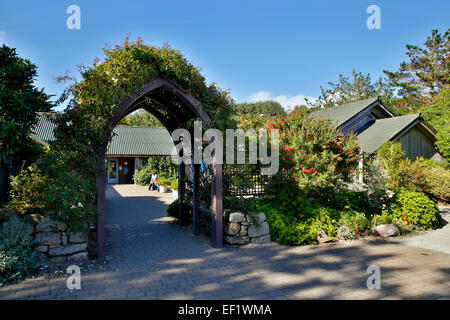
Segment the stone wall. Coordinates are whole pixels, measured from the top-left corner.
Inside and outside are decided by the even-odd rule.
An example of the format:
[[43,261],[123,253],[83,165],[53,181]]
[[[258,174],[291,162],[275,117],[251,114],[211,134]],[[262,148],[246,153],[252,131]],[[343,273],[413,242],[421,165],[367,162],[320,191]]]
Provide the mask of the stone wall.
[[225,211],[224,216],[224,246],[233,247],[243,246],[249,244],[259,244],[271,242],[269,225],[266,221],[265,215],[263,212],[255,213],[245,213],[237,211]]
[[35,226],[35,240],[37,244],[36,250],[39,252],[41,261],[62,262],[68,261],[71,262],[76,262],[83,261],[88,259],[88,232],[72,232],[68,227],[66,223],[54,221],[51,217],[46,217],[39,215],[33,215],[33,219]]

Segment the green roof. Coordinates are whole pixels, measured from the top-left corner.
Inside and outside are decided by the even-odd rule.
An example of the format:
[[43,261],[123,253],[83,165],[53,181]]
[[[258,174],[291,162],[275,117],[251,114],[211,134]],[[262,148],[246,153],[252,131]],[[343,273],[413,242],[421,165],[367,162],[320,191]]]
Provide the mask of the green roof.
[[419,114],[411,114],[409,115],[399,116],[391,118],[380,119],[375,121],[376,122],[357,136],[358,140],[362,150],[366,153],[370,154],[374,152],[384,143],[394,138],[406,128],[416,120],[422,116]]
[[[165,128],[153,127],[142,127],[118,126],[113,129],[113,137],[108,147],[106,155],[125,156],[140,156],[163,155],[170,155],[174,145],[169,133]],[[49,141],[55,140],[54,131],[56,127],[56,123],[52,120],[56,118],[56,113],[40,113],[37,124],[32,130],[31,137],[42,144],[47,145]]]
[[31,137],[40,143],[44,145],[48,145],[48,142],[55,140],[54,134],[54,130],[56,126],[55,122],[53,121],[56,117],[56,113],[46,112],[48,113],[38,113],[38,118],[36,126],[31,130]]
[[174,145],[171,137],[169,133],[165,128],[151,127],[142,127],[118,126],[113,129],[114,135],[112,140],[108,147],[106,155],[123,155],[138,156],[161,155],[170,155]]
[[336,126],[340,126],[355,116],[363,110],[378,100],[378,97],[370,98],[342,105],[332,108],[320,109],[312,112],[311,115],[314,117],[318,117],[327,118],[331,120]]

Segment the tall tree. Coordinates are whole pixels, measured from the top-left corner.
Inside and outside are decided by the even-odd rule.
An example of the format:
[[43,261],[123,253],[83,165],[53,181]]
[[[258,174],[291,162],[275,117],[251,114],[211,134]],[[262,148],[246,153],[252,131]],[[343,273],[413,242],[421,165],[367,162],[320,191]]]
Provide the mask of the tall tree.
[[374,82],[371,79],[370,74],[364,75],[360,72],[356,72],[353,68],[350,78],[340,74],[338,83],[328,82],[329,88],[325,90],[321,85],[321,95],[315,100],[307,100],[308,107],[313,109],[324,108],[331,108],[340,105],[360,100],[379,96],[389,105],[394,98],[394,94],[392,88],[386,81],[381,78]]
[[446,85],[440,93],[438,102],[434,105],[426,106],[420,109],[422,115],[437,131],[436,137],[437,139],[436,144],[438,149],[445,158],[450,161],[450,85]]
[[251,103],[242,103],[233,105],[232,110],[233,118],[238,124],[241,129],[246,130],[252,128],[256,131],[262,127],[264,128],[266,123],[276,117],[287,115],[281,104],[275,101],[268,101],[257,102]]
[[18,56],[15,49],[4,45],[0,49],[0,153],[11,155],[29,147],[30,141],[29,133],[32,127],[36,124],[38,111],[49,111],[53,105],[49,100],[50,96],[44,93],[43,89],[39,89],[33,84],[34,80],[37,75],[37,67],[28,60]]
[[402,62],[397,72],[383,71],[388,77],[392,86],[398,87],[398,95],[402,98],[398,102],[398,108],[408,112],[417,110],[420,106],[433,104],[437,102],[440,93],[445,85],[450,84],[450,27],[444,34],[440,34],[437,30],[432,30],[431,34],[425,42],[423,48],[413,45],[406,45],[407,50],[406,54],[409,58],[409,62]]

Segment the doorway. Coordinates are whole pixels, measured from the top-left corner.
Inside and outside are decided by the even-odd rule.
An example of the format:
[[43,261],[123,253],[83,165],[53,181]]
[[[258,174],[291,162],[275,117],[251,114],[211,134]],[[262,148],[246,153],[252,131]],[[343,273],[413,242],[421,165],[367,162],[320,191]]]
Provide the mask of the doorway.
[[119,182],[118,179],[119,174],[118,173],[118,159],[108,159],[107,181],[108,184],[116,184]]

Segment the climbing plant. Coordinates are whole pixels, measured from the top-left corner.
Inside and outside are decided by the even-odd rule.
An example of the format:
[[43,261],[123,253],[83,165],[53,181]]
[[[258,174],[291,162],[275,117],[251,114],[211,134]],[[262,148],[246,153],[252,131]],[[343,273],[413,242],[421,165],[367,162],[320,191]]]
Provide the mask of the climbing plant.
[[[141,91],[145,84],[159,77],[163,77],[173,82],[200,102],[200,106],[209,115],[211,120],[203,124],[203,128],[214,127],[220,129],[236,127],[230,117],[232,101],[228,91],[223,91],[215,83],[208,85],[198,68],[191,64],[180,52],[167,45],[159,47],[145,45],[141,39],[131,43],[127,38],[123,43],[114,47],[104,49],[105,59],[95,59],[91,65],[83,65],[79,67],[81,81],[64,75],[57,80],[69,82],[69,86],[58,102],[69,101],[65,111],[57,117],[56,140],[50,144],[50,150],[36,165],[40,180],[54,181],[55,172],[66,172],[61,183],[57,184],[58,190],[50,184],[43,186],[44,196],[35,198],[44,198],[51,205],[53,212],[57,212],[58,219],[72,222],[97,216],[96,201],[96,180],[99,156],[106,150],[102,149],[112,138],[112,127],[109,120],[115,116],[122,102],[129,97]],[[181,103],[173,94],[172,100],[166,103],[176,105]],[[192,125],[192,119],[184,125],[188,127]],[[26,203],[26,199],[16,199],[19,200]],[[67,181],[71,176],[74,181]],[[24,171],[22,175],[30,174]],[[23,176],[21,180],[28,181]]]

